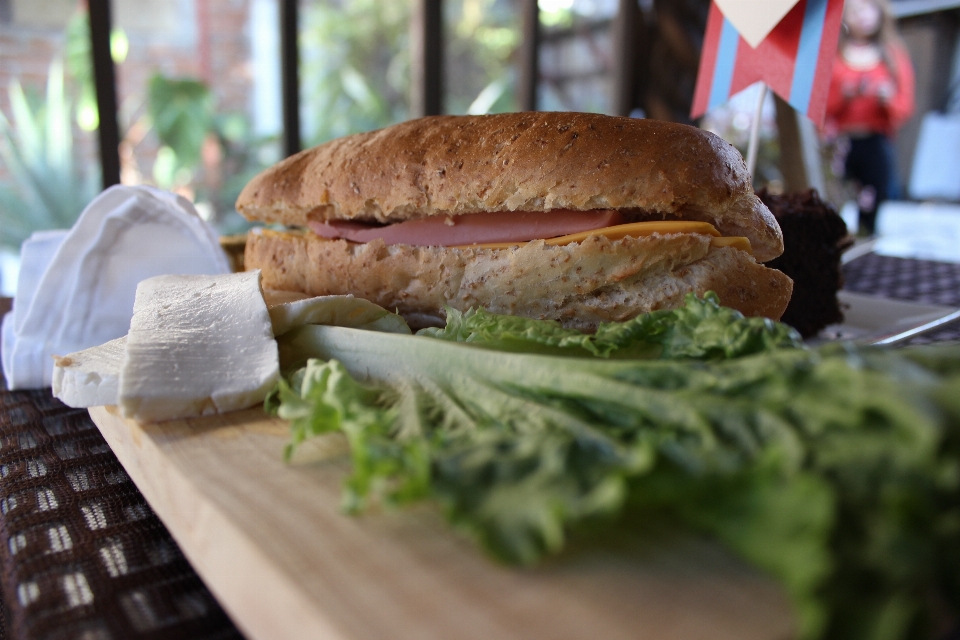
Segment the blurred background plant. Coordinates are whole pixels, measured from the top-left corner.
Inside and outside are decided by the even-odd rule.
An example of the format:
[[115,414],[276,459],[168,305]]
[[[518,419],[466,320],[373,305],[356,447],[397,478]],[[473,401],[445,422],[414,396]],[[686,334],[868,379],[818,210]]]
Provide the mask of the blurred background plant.
[[[304,131],[304,142],[311,145],[352,133],[371,130],[405,120],[409,117],[410,68],[409,33],[412,4],[402,2],[383,2],[376,0],[318,0],[303,5],[300,44],[302,53],[301,75]],[[488,113],[510,111],[516,108],[512,61],[520,36],[519,18],[513,3],[508,0],[464,0],[446,5],[445,80],[447,85],[445,110],[449,113]]]
[[574,5],[574,0],[539,0],[538,5],[541,13],[540,18],[541,25],[548,28],[568,28],[573,26],[575,18]]
[[[196,77],[154,71],[143,90],[127,95],[120,105],[122,181],[126,184],[144,183],[179,192],[194,201],[201,215],[225,233],[240,232],[248,227],[232,206],[242,187],[257,171],[279,159],[278,134],[255,135],[249,114],[223,111],[209,85]],[[12,118],[0,121],[3,158],[10,168],[0,190],[3,226],[0,243],[15,249],[33,230],[70,227],[100,186],[97,166],[76,147],[76,136],[93,132],[99,125],[90,53],[87,11],[78,9],[65,28],[61,63],[51,65],[45,95],[33,95],[15,80],[9,87]],[[336,137],[389,125],[409,118],[410,67],[409,34],[412,4],[373,0],[314,0],[303,3],[301,18],[301,77],[304,145],[317,144]],[[520,38],[519,15],[512,0],[464,0],[446,6],[446,112],[479,114],[515,110],[513,58]],[[111,51],[121,76],[132,43],[119,27],[111,35]],[[550,20],[562,22],[569,9],[545,12]]]
[[45,96],[28,95],[16,78],[9,83],[8,92],[13,118],[12,123],[0,112],[0,154],[7,166],[9,177],[0,183],[0,245],[16,249],[33,231],[69,227],[96,192],[99,176],[89,165],[78,161],[75,153],[71,131],[72,105],[66,90],[63,66],[58,59],[50,65]]
[[509,112],[517,110],[514,55],[520,43],[521,27],[515,3],[501,0],[464,0],[456,3],[447,3],[447,17],[449,37],[447,50],[449,68],[446,78],[449,90],[446,108],[449,113],[481,115],[487,113]]
[[302,53],[301,70],[302,104],[307,105],[303,112],[304,139],[307,144],[315,144],[351,133],[379,128],[406,119],[408,114],[409,68],[408,34],[411,3],[370,0],[353,0],[344,2],[311,2],[302,6],[300,44]]
[[[243,113],[219,113],[213,94],[207,84],[194,78],[168,78],[156,72],[149,81],[146,108],[140,120],[130,127],[140,141],[151,128],[159,143],[152,169],[153,182],[161,188],[180,192],[194,201],[201,216],[216,225],[222,234],[239,233],[250,226],[234,211],[233,204],[246,182],[264,166],[260,151],[264,146],[276,146],[276,136],[253,137],[248,119]],[[136,142],[128,135],[126,144],[135,146]],[[134,154],[127,153],[128,160],[135,158]]]
[[[89,49],[88,26],[85,12],[78,12],[67,27],[63,60],[56,58],[50,64],[44,96],[24,89],[18,79],[11,80],[7,89],[12,115],[12,122],[0,112],[0,154],[7,166],[7,174],[0,184],[0,246],[15,250],[34,231],[70,227],[98,190],[100,182],[98,167],[81,159],[74,144],[74,126],[88,132],[97,129],[98,120]],[[122,30],[116,29],[111,36],[111,52],[115,62],[122,63],[129,45]]]
[[[279,159],[279,133],[255,133],[250,113],[224,110],[208,83],[167,66],[164,72],[155,69],[142,88],[121,98],[120,113],[122,183],[149,184],[178,192],[194,201],[201,215],[224,233],[242,232],[249,226],[234,210],[233,203],[245,183],[260,169]],[[32,95],[14,82],[10,87],[13,117],[2,122],[3,157],[10,166],[9,179],[0,186],[3,225],[0,242],[14,248],[34,230],[70,226],[99,188],[98,163],[90,161],[92,142],[78,150],[76,137],[95,131],[99,123],[90,54],[88,14],[83,8],[74,14],[63,32],[62,63],[52,66],[45,95]],[[303,138],[305,147],[351,133],[383,127],[409,118],[411,3],[370,0],[307,0],[302,3],[300,36]],[[466,0],[446,4],[446,112],[480,114],[516,110],[514,58],[520,38],[519,13],[513,0]],[[123,64],[131,50],[144,45],[118,28],[111,35],[111,50],[121,81],[125,76]],[[571,1],[558,0],[544,9],[545,25],[562,26],[572,21]]]
[[[85,161],[74,144],[77,132],[94,132],[99,124],[90,50],[87,12],[79,10],[66,26],[62,61],[57,57],[50,66],[44,94],[24,88],[16,78],[7,87],[12,119],[0,114],[0,156],[8,168],[0,184],[0,246],[15,252],[32,231],[70,227],[101,186],[98,163]],[[213,94],[205,83],[195,78],[169,78],[158,72],[150,78],[146,93],[120,110],[121,148],[124,162],[123,183],[147,183],[180,192],[196,201],[200,214],[225,233],[240,232],[249,226],[232,208],[242,186],[263,166],[258,149],[275,141],[276,136],[254,138],[245,114],[218,112]],[[115,64],[122,65],[131,45],[122,29],[115,29],[111,37],[111,51]],[[158,145],[150,170],[142,171],[134,149],[144,143]]]

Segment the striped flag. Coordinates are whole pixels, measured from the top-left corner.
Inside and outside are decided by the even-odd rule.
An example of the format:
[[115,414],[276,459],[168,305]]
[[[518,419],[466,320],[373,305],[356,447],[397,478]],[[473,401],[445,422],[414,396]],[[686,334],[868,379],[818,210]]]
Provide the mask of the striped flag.
[[691,114],[692,119],[701,116],[708,110],[724,103],[733,95],[758,81],[762,81],[798,111],[805,114],[818,125],[823,121],[834,60],[837,54],[837,46],[843,11],[843,0],[800,0],[754,49],[746,42],[732,23],[712,0],[708,20]]

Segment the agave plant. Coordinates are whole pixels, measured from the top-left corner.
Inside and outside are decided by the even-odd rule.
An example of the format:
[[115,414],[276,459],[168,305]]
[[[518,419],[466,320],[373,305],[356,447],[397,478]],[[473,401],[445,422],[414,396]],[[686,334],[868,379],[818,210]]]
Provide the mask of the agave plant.
[[9,177],[0,184],[0,245],[16,248],[35,230],[71,227],[83,208],[96,194],[97,173],[77,161],[74,153],[71,123],[71,105],[65,90],[63,66],[58,59],[50,65],[45,99],[32,105],[17,79],[10,81],[8,92],[13,117],[12,122],[0,111],[0,151]]

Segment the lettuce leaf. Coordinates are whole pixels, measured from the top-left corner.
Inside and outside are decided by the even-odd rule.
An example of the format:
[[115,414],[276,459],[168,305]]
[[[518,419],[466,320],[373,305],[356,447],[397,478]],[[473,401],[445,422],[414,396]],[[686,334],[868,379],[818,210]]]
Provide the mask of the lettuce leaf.
[[[345,489],[345,506],[356,511],[373,502],[400,504],[419,499],[436,500],[452,522],[503,560],[528,564],[563,548],[570,534],[599,519],[616,521],[641,533],[666,523],[708,533],[781,580],[796,605],[803,638],[920,638],[944,612],[960,612],[960,404],[960,347],[893,352],[836,345],[818,350],[778,349],[724,361],[612,360],[503,352],[419,336],[380,334],[335,327],[307,326],[281,337],[281,350],[317,357],[269,400],[269,406],[291,421],[295,441],[337,429],[349,438],[354,469]],[[719,355],[706,345],[725,342],[719,327],[704,339],[662,338],[679,352]],[[546,341],[562,349],[564,336],[556,333]],[[664,336],[670,329],[644,330],[643,336]],[[676,336],[697,335],[696,322]]]
[[482,309],[470,309],[463,313],[451,307],[446,307],[446,325],[442,328],[429,328],[418,331],[416,335],[456,342],[464,342],[493,349],[516,352],[585,356],[592,355],[606,356],[594,342],[594,337],[574,329],[566,329],[557,322],[550,320],[537,320],[516,316],[495,314]]
[[601,324],[595,334],[586,334],[577,330],[564,328],[555,321],[531,319],[490,313],[481,308],[462,313],[447,307],[447,325],[441,329],[433,328],[421,330],[418,335],[514,352],[623,358],[683,358],[707,360],[740,357],[777,348],[802,347],[802,341],[798,333],[787,325],[764,318],[746,318],[738,311],[720,306],[718,297],[712,291],[700,298],[688,293],[683,307],[643,314],[629,321]]
[[290,300],[268,306],[275,337],[279,336],[294,328],[307,324],[318,324],[349,327],[377,331],[410,335],[412,332],[404,319],[397,314],[391,312],[370,301],[350,295],[331,295]]

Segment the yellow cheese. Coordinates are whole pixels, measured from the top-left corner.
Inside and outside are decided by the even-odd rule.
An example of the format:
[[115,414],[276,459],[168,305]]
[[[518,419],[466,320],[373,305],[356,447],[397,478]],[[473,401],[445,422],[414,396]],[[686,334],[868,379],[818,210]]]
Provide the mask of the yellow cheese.
[[705,222],[675,221],[657,221],[653,222],[642,222],[625,224],[582,232],[545,240],[545,244],[559,246],[576,242],[580,242],[593,235],[602,235],[611,240],[617,240],[627,236],[636,237],[648,236],[657,233],[665,234],[678,233],[694,233],[719,237],[720,233],[713,225]]
[[[752,253],[752,248],[748,239],[744,237],[721,237],[720,233],[711,223],[687,221],[654,221],[632,223],[591,230],[543,240],[546,245],[557,246],[580,242],[593,235],[602,235],[611,240],[618,240],[628,236],[633,237],[648,236],[654,234],[693,233],[713,236],[711,244],[717,247],[734,247]],[[524,245],[527,242],[505,242],[468,245],[461,245],[455,248],[505,249]]]
[[710,244],[715,247],[733,247],[747,252],[751,254],[753,253],[751,244],[749,239],[745,237],[713,237]]

